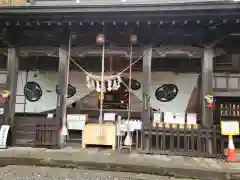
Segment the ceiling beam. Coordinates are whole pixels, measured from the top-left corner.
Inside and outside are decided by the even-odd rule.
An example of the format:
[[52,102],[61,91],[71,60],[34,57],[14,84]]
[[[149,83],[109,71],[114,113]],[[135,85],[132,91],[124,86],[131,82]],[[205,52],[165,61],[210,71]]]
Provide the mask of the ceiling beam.
[[[201,58],[203,55],[203,48],[187,46],[163,46],[159,47],[153,48],[152,57],[155,58],[161,58],[175,56],[173,57],[179,56],[189,58]],[[49,56],[58,57],[58,48],[56,47],[38,46],[40,47],[21,47],[20,50],[20,56]],[[83,57],[92,56],[94,57],[101,56],[102,51],[101,47],[92,47],[85,46],[81,47],[72,47],[71,50],[71,56],[74,57]],[[116,47],[110,46],[112,47],[106,47],[105,54],[106,52],[106,56],[117,56],[124,57],[128,59],[129,59],[130,55],[129,51],[129,47],[125,46],[126,47]],[[144,49],[139,47],[134,47],[133,50],[133,57],[136,58],[141,57]],[[223,49],[216,49],[216,54],[214,55],[218,56],[225,53]],[[7,49],[5,48],[1,48],[0,50],[0,54],[4,54],[7,55]]]

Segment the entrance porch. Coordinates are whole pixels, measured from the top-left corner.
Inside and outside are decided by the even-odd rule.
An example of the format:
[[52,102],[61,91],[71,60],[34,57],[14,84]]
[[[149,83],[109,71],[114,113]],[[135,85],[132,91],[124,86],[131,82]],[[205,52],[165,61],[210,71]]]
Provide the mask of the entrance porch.
[[[68,140],[61,133],[63,126],[67,124],[66,120],[67,114],[87,114],[89,121],[98,121],[101,112],[112,112],[124,119],[142,120],[142,128],[133,135],[136,148],[147,153],[151,152],[165,154],[174,153],[183,155],[216,157],[223,154],[225,139],[220,135],[219,122],[223,115],[221,109],[224,103],[223,97],[239,98],[239,55],[236,46],[239,30],[238,12],[219,16],[210,19],[211,12],[202,11],[202,16],[195,14],[197,19],[193,19],[194,12],[182,12],[177,14],[169,11],[169,16],[161,14],[158,18],[150,13],[145,16],[135,12],[125,15],[121,13],[117,14],[115,19],[104,13],[91,17],[89,13],[86,17],[76,18],[80,14],[76,13],[70,17],[58,14],[51,18],[39,14],[35,14],[28,18],[20,15],[16,19],[6,15],[2,24],[2,47],[1,51],[3,62],[2,68],[7,68],[6,88],[12,93],[8,103],[4,105],[4,113],[2,117],[2,124],[9,124],[11,128],[13,144],[17,146],[23,145],[34,146],[63,147]],[[101,74],[102,58],[105,63],[103,67],[107,76],[121,72],[129,66],[131,57],[134,64],[120,74],[127,86],[131,73],[132,85],[137,87],[131,87],[129,99],[129,87],[123,87],[124,81],[116,92],[106,94],[102,103],[94,89],[87,89],[86,72],[96,75]],[[208,94],[213,94],[218,105],[211,109],[207,108],[204,97]],[[231,100],[226,107],[234,112],[230,116],[239,120],[238,100],[234,106]],[[105,35],[105,53],[102,53],[102,46],[96,43],[96,38],[100,33]],[[172,118],[178,121],[178,117],[183,119],[184,123],[168,123],[166,113],[172,113]],[[136,35],[137,40],[130,51],[130,35]],[[187,123],[187,118],[189,114],[195,115],[196,119],[194,123]],[[154,116],[158,114],[162,117],[155,122]],[[165,94],[171,95],[170,100]],[[165,92],[170,89],[171,93]],[[100,57],[104,54],[104,58]]]

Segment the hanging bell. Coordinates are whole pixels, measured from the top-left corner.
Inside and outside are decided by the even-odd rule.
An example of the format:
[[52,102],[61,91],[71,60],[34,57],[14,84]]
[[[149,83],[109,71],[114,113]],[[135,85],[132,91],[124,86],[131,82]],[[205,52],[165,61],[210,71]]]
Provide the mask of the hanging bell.
[[110,91],[112,90],[112,81],[110,80],[108,80],[108,85],[107,90]]
[[133,34],[132,34],[129,39],[130,39],[130,43],[132,44],[136,44],[138,39],[137,35]]
[[96,38],[96,43],[102,45],[105,43],[105,38],[104,34],[98,34]]
[[96,83],[96,90],[97,92],[101,92],[100,86],[100,82],[98,80]]

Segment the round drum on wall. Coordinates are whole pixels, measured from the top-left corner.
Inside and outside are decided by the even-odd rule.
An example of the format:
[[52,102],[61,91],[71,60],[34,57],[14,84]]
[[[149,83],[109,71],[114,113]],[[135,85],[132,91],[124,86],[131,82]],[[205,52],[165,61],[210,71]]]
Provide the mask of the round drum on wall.
[[68,98],[69,98],[73,97],[76,93],[76,88],[70,84],[68,84],[67,97]]
[[167,102],[171,101],[177,96],[178,92],[178,87],[174,84],[165,84],[161,86],[156,89],[155,94],[156,99],[162,102]]
[[[139,90],[141,87],[141,83],[138,81],[134,79],[131,79],[131,89],[134,90]],[[129,83],[129,78],[123,77],[121,78],[124,84],[128,85]]]
[[[76,93],[76,88],[70,84],[68,84],[67,93],[67,98],[69,98],[73,97]],[[60,90],[57,84],[56,87],[56,93],[59,95],[60,94]]]
[[42,96],[42,91],[41,87],[38,83],[34,82],[27,82],[24,87],[24,95],[28,101],[33,102],[35,102],[39,100]]

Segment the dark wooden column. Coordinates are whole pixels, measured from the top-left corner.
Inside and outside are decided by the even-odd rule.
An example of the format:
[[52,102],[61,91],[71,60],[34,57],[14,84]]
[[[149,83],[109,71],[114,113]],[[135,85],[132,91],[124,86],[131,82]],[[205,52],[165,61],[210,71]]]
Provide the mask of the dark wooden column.
[[[58,78],[58,82],[59,94],[57,98],[57,108],[56,117],[59,122],[60,127],[59,125],[60,130],[61,130],[66,127],[66,116],[67,98],[67,93],[68,81],[69,67],[68,50],[66,46],[60,46],[59,51],[59,63]],[[59,136],[59,147],[62,148],[65,144],[66,140],[66,136],[60,133]]]
[[213,92],[213,85],[212,81],[213,77],[213,62],[214,52],[213,48],[207,47],[203,49],[205,50],[204,51],[202,61],[202,65],[201,70],[202,68],[201,77],[201,85],[202,83],[201,90],[201,117],[202,125],[207,128],[211,127],[211,126],[213,123],[213,111],[208,109],[206,105],[206,103],[204,97],[207,94],[212,94]]
[[9,91],[11,94],[8,103],[5,104],[4,111],[4,124],[10,124],[12,127],[14,124],[15,107],[16,101],[17,84],[18,80],[18,68],[19,60],[18,56],[19,52],[17,48],[15,47],[12,47],[8,48],[7,67],[7,75],[5,89]]
[[[141,117],[143,129],[145,128],[143,127],[149,127],[150,125],[150,97],[149,88],[151,81],[151,65],[152,55],[152,51],[151,47],[147,47],[149,48],[145,48],[143,52],[143,60],[142,79],[142,112]],[[150,146],[150,137],[144,135],[143,130],[142,132],[142,147],[144,150],[148,150]]]

